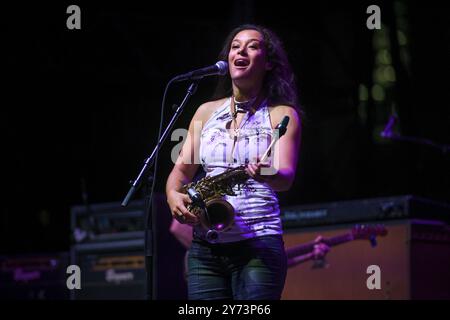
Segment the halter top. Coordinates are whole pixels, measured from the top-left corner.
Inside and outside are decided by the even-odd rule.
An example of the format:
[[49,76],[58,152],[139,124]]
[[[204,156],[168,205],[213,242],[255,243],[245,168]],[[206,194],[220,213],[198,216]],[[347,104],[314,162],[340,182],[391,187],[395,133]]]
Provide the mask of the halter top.
[[[257,162],[268,148],[273,137],[273,131],[270,118],[267,100],[261,103],[254,114],[246,112],[237,131],[226,129],[233,120],[231,113],[231,98],[229,98],[214,112],[202,128],[200,142],[200,161],[207,176],[214,176],[234,167]],[[276,193],[268,184],[259,182],[250,178],[245,185],[232,187],[236,196],[225,196],[225,199],[235,208],[235,220],[233,226],[229,229],[220,233],[216,242],[222,243],[239,241],[265,235],[277,235],[282,234],[282,227],[278,199]],[[194,235],[201,239],[205,239],[206,230],[198,224],[194,229]],[[272,161],[270,156],[267,161]]]

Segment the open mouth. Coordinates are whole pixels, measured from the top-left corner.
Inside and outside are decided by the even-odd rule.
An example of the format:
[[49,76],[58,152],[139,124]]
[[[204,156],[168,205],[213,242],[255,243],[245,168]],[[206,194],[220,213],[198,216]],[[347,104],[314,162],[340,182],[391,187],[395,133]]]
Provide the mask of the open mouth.
[[234,65],[238,67],[247,67],[250,63],[250,61],[245,59],[237,59],[234,61]]

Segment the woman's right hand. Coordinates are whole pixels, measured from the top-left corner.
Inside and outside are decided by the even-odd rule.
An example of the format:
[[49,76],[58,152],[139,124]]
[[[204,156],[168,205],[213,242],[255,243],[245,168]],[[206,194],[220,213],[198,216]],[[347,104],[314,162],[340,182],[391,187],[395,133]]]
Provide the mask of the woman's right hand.
[[187,194],[181,193],[175,190],[171,190],[171,191],[167,193],[167,202],[169,206],[172,216],[175,219],[179,222],[183,224],[187,224],[194,225],[198,223],[198,217],[192,213],[188,211],[187,206],[192,202]]

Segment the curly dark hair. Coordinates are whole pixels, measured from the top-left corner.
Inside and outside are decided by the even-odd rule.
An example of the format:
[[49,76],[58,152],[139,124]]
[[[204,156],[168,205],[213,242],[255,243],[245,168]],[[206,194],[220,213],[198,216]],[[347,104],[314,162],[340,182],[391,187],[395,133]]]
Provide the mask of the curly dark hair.
[[[220,60],[228,61],[228,54],[230,50],[231,44],[234,38],[240,31],[247,30],[257,30],[263,37],[267,53],[268,62],[272,65],[272,69],[267,71],[263,83],[263,89],[270,105],[287,105],[293,107],[301,112],[298,102],[297,89],[295,81],[295,77],[280,39],[274,32],[263,26],[250,24],[244,24],[233,29],[226,38],[224,45],[219,55]],[[229,74],[224,77],[220,77],[213,97],[215,99],[220,99],[232,95],[231,78]]]

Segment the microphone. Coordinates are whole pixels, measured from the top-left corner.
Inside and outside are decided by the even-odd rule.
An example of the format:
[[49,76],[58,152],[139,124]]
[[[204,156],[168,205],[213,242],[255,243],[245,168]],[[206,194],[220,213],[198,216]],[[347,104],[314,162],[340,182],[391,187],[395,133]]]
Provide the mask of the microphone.
[[287,127],[289,120],[289,116],[284,116],[284,118],[282,120],[275,128],[279,130],[279,137],[283,136],[286,132],[287,131]]
[[397,122],[397,118],[395,115],[391,115],[384,129],[380,134],[381,137],[386,138],[392,138],[393,134],[392,129],[396,122]]
[[204,68],[199,69],[180,75],[176,76],[173,80],[179,82],[179,81],[192,80],[198,80],[203,78],[204,77],[214,75],[224,75],[228,73],[228,63],[224,61],[219,61],[215,64]]

